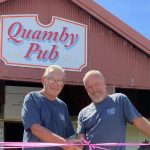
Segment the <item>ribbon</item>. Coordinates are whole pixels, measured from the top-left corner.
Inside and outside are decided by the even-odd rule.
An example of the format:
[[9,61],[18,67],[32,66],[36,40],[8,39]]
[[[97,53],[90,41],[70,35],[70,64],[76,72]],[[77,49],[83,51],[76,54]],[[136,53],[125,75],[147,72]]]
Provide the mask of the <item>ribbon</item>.
[[0,148],[6,148],[4,149],[11,148],[24,148],[22,147],[27,148],[31,148],[35,147],[33,148],[40,147],[51,147],[58,146],[56,147],[60,146],[58,147],[63,146],[89,146],[89,150],[94,150],[96,148],[103,150],[110,150],[102,147],[105,146],[150,146],[150,144],[148,143],[103,143],[91,144],[87,141],[83,139],[82,138],[83,144],[69,144],[71,143],[67,144],[53,143],[45,143],[29,142],[0,142]]
[[96,148],[103,150],[110,150],[102,147],[96,146],[92,144],[91,145],[88,141],[81,137],[81,139],[83,142],[85,144],[89,146],[89,150],[92,150]]

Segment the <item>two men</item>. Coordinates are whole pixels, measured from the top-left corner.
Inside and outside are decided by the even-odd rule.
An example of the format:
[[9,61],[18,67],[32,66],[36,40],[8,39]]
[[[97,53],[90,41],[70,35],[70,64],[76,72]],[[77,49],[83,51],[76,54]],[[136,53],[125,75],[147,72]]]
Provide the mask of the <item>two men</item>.
[[[78,117],[78,125],[77,132],[79,138],[85,138],[90,143],[125,143],[125,138],[126,126],[127,122],[132,123],[146,135],[150,138],[150,124],[148,120],[141,116],[141,115],[131,103],[127,97],[123,94],[117,93],[119,94],[108,95],[106,87],[106,82],[104,77],[102,73],[97,70],[92,70],[87,72],[83,80],[86,90],[92,101],[90,105],[81,110]],[[57,97],[63,87],[65,78],[65,74],[62,68],[58,66],[53,65],[47,68],[42,78],[43,88],[41,91],[37,91],[29,93],[25,98],[22,111],[22,118],[25,130],[24,135],[24,141],[29,142],[38,142],[61,143],[68,143],[68,140],[65,140],[75,133],[74,132],[70,119],[67,107],[62,100]],[[113,150],[125,150],[125,146],[120,146],[116,147],[104,147]],[[79,147],[75,146],[61,147],[66,150],[70,150],[79,149]],[[54,148],[47,148],[56,150],[61,148],[52,147]],[[46,150],[46,148],[42,148],[39,150]],[[90,149],[87,146],[86,149]]]

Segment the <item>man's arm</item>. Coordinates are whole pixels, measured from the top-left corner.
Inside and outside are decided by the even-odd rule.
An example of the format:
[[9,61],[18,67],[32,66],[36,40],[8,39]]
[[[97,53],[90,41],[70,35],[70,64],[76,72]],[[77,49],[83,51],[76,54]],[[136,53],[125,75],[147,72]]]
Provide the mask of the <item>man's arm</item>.
[[[49,130],[39,124],[33,124],[30,129],[31,129],[32,134],[34,135],[42,141],[44,142],[53,143],[68,144],[70,144],[67,142],[69,141],[55,134]],[[75,146],[63,146],[61,147],[65,150],[76,150],[79,149]]]
[[49,130],[39,124],[33,124],[30,129],[31,129],[32,134],[34,135],[42,141],[45,142],[58,143],[62,143],[62,144],[66,143],[66,140],[63,138],[53,133]]
[[150,123],[147,119],[143,117],[140,117],[135,119],[134,118],[133,123],[134,125],[147,136],[150,138]]

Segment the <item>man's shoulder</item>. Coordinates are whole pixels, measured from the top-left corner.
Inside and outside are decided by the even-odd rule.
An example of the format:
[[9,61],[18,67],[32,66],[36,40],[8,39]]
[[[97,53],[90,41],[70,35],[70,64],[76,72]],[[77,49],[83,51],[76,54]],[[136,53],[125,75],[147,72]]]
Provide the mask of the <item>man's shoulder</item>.
[[115,93],[111,95],[108,95],[112,98],[118,98],[123,99],[128,97],[124,94],[122,93]]
[[90,110],[93,106],[93,103],[90,104],[86,106],[87,107],[82,108],[80,112],[86,112]]
[[32,96],[39,95],[38,92],[39,91],[32,91],[28,93],[27,92],[26,97]]
[[122,104],[128,102],[129,102],[129,100],[127,96],[125,94],[121,93],[115,93],[111,95],[110,94],[110,98],[111,98],[113,102],[121,104],[120,103]]
[[57,97],[56,100],[60,105],[67,107],[66,103],[61,99]]
[[41,100],[42,97],[38,91],[32,91],[30,92],[25,96],[24,101],[29,103],[34,101],[35,102]]

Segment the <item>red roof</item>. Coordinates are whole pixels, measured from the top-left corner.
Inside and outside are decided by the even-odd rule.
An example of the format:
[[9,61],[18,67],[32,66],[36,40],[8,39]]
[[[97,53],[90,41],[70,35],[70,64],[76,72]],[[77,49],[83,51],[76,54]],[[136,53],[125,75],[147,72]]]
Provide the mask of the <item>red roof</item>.
[[118,33],[118,34],[126,39],[132,43],[142,51],[149,56],[150,56],[150,40],[146,39],[147,38],[143,36],[132,28],[130,27],[126,24],[116,17],[114,16],[110,13],[100,6],[95,2],[92,0],[70,0],[86,11],[91,15],[104,24],[110,28],[114,31]]

